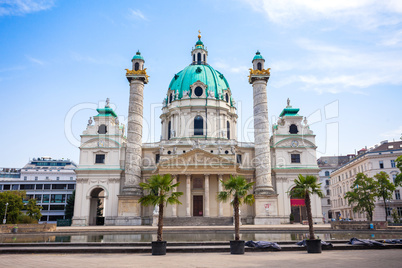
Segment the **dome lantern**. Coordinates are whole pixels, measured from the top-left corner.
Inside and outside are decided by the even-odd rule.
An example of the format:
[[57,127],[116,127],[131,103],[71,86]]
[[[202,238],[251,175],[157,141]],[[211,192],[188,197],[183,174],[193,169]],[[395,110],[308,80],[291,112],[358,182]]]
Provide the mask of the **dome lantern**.
[[203,42],[201,40],[201,33],[199,29],[198,39],[197,43],[196,41],[195,47],[192,51],[191,53],[192,55],[192,65],[207,65],[207,59],[208,53],[204,46]]

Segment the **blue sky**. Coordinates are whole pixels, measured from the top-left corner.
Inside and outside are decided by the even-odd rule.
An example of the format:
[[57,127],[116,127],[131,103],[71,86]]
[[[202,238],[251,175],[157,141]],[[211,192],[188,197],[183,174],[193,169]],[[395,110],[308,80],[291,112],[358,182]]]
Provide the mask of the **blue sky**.
[[130,68],[132,55],[139,49],[144,57],[150,81],[145,89],[144,142],[158,140],[160,133],[160,106],[173,75],[191,63],[190,52],[197,39],[198,29],[202,31],[202,39],[209,52],[209,64],[226,76],[236,101],[240,118],[238,138],[247,142],[249,135],[242,134],[252,113],[252,89],[246,77],[256,50],[260,50],[271,70],[271,76],[268,86],[269,111],[271,123],[275,121],[290,97],[292,107],[300,108],[300,114],[309,117],[310,127],[317,135],[318,155],[348,154],[365,146],[369,147],[383,140],[399,140],[402,132],[402,122],[400,110],[402,97],[402,1],[348,0],[329,1],[309,0],[254,0],[134,1],[0,0],[0,98],[2,103],[0,167],[22,167],[32,157],[47,156],[79,160],[79,151],[76,144],[90,117],[97,114],[93,109],[109,98],[123,123],[127,115],[129,88],[124,69]]

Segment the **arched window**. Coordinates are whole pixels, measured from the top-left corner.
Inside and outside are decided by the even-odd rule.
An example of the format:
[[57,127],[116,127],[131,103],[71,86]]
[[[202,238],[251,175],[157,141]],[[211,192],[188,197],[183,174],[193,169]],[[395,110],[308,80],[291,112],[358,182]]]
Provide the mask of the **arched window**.
[[227,139],[230,139],[230,123],[231,122],[227,121]]
[[229,96],[227,92],[225,95],[226,102],[229,103]]
[[169,99],[169,103],[171,103],[173,99],[173,94],[170,94]]
[[329,171],[325,171],[325,176],[329,176],[330,175]]
[[204,53],[203,58],[204,64],[206,60],[206,55]]
[[169,121],[168,126],[168,140],[170,140],[171,136],[171,121]]
[[195,54],[193,54],[193,62],[195,62]]
[[137,71],[139,70],[139,64],[137,61],[135,64],[135,69],[134,67],[135,71]]
[[198,97],[200,97],[203,93],[203,89],[200,87],[196,87],[194,91],[195,95]]
[[197,56],[197,64],[201,64],[201,53],[198,53]]
[[291,134],[297,134],[298,133],[298,129],[296,125],[295,124],[291,124],[293,125],[290,125],[289,132]]
[[258,70],[262,70],[262,65],[259,61],[257,64],[257,68]]
[[103,124],[99,126],[98,130],[98,134],[106,134],[107,132],[107,126]]
[[203,118],[199,115],[194,118],[194,135],[203,135]]

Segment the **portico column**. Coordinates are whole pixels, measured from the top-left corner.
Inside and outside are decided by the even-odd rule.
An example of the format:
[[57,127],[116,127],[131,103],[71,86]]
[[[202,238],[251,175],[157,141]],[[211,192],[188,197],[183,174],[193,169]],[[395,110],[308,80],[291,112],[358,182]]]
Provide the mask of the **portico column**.
[[204,196],[205,208],[204,215],[205,217],[209,217],[210,215],[209,207],[210,209],[209,200],[209,174],[205,174],[205,191]]
[[190,217],[190,210],[191,194],[191,187],[190,189],[191,183],[191,175],[187,175],[186,180],[186,217]]
[[[218,177],[218,192],[221,192],[223,189],[221,181],[223,179],[223,175],[221,174],[219,174]],[[221,201],[219,201],[218,206],[218,217],[223,217],[223,205]]]
[[[172,217],[177,217],[177,204],[173,204],[175,205],[172,205]],[[176,184],[177,182],[177,175],[174,174],[173,177],[173,184]],[[177,191],[177,187],[174,187],[172,191],[174,192]]]

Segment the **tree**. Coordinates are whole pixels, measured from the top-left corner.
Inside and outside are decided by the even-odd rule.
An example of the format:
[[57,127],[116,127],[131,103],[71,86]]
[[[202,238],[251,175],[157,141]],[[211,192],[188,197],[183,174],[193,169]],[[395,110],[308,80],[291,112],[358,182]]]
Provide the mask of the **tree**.
[[225,190],[218,193],[217,199],[220,201],[226,202],[228,199],[234,197],[230,204],[234,207],[235,230],[235,240],[240,240],[239,219],[239,209],[240,205],[244,203],[249,205],[253,204],[255,200],[253,194],[248,194],[249,190],[251,190],[253,186],[254,182],[248,183],[244,177],[240,176],[235,176],[237,177],[230,176],[230,179],[225,182],[222,179],[221,182]]
[[324,196],[321,190],[321,183],[317,183],[317,177],[310,175],[305,176],[299,174],[297,179],[294,180],[295,185],[289,192],[291,196],[295,197],[304,198],[307,212],[309,227],[309,239],[314,240],[315,238],[313,227],[313,222],[311,208],[311,200],[310,196],[315,194],[322,198]]
[[27,204],[26,207],[27,212],[26,213],[29,217],[36,220],[37,222],[42,216],[41,211],[42,207],[37,205],[36,202],[38,200],[34,199],[29,199]]
[[387,202],[385,201],[392,199],[393,193],[396,189],[394,184],[389,180],[389,175],[385,172],[382,171],[373,176],[377,179],[377,183],[376,181],[377,191],[377,196],[383,199],[385,211],[385,221],[389,220],[388,219]]
[[183,195],[183,192],[172,192],[180,183],[173,184],[173,180],[170,174],[166,174],[162,176],[160,174],[151,176],[147,183],[140,183],[140,185],[148,194],[141,197],[139,200],[140,203],[146,206],[150,206],[150,205],[159,207],[158,227],[157,234],[157,241],[162,241],[163,225],[164,206],[168,204],[172,205],[177,204],[181,204],[178,198]]
[[7,223],[17,223],[18,216],[21,214],[21,210],[24,208],[23,199],[26,195],[26,191],[6,191],[2,193],[0,193],[0,218],[3,220],[6,207],[6,203],[8,203],[7,209],[7,213],[6,217],[7,219]]
[[102,217],[103,215],[103,210],[102,203],[101,199],[98,199],[97,202],[97,217]]
[[402,186],[402,155],[398,157],[395,162],[396,162],[396,166],[400,171],[400,172],[396,177],[395,182],[395,186]]
[[372,222],[373,217],[373,213],[375,206],[375,198],[377,195],[377,187],[376,183],[373,178],[368,177],[362,173],[358,173],[352,185],[352,191],[345,192],[345,197],[348,201],[349,205],[353,205],[353,212],[359,212],[366,213],[367,219]]
[[68,219],[72,219],[73,217],[74,212],[75,196],[75,190],[74,190],[71,196],[68,198],[67,203],[65,209],[65,218]]

